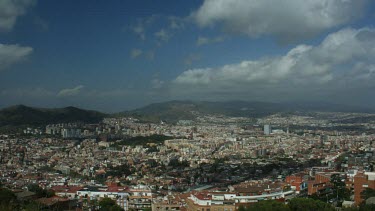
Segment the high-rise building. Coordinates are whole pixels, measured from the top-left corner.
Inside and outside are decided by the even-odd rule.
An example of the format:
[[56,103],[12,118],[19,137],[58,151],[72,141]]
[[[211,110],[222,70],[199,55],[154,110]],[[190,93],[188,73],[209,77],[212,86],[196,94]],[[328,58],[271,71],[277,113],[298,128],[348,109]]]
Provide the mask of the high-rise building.
[[359,171],[354,177],[354,199],[356,203],[356,204],[360,204],[363,200],[361,197],[361,192],[367,188],[374,189],[375,189],[375,172],[365,172]]
[[61,131],[62,137],[65,138],[77,138],[81,137],[81,129],[71,128],[63,128]]
[[269,124],[265,125],[264,126],[264,134],[266,135],[270,135],[272,131],[271,125],[267,125]]

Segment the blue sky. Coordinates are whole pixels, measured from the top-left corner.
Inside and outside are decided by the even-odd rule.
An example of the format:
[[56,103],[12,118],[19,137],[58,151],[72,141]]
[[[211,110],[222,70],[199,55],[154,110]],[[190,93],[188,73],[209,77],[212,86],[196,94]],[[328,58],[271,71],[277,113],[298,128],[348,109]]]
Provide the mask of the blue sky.
[[70,105],[110,112],[126,110],[152,103],[170,100],[207,100],[211,101],[236,100],[281,102],[288,101],[316,101],[375,106],[375,11],[373,2],[362,0],[285,0],[282,5],[278,0],[219,0],[101,1],[67,0],[61,1],[13,0],[2,0],[0,6],[0,107],[18,104],[46,107],[60,107]]

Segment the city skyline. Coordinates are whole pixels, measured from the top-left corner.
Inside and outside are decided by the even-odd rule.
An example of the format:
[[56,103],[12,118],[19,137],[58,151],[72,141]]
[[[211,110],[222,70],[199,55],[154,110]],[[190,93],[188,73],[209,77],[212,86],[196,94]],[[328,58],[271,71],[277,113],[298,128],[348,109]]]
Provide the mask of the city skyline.
[[193,100],[216,101],[238,100],[275,102],[296,101],[312,101],[371,106],[375,105],[374,87],[375,75],[375,31],[374,24],[375,16],[374,3],[369,1],[285,1],[282,6],[272,1],[231,1],[227,0],[209,1],[163,1],[152,3],[145,1],[60,1],[56,2],[31,0],[13,1],[7,0],[0,4],[0,106],[4,107],[16,104],[23,104],[41,107],[62,107],[70,105],[109,112],[120,111],[143,106],[150,103],[172,100]]

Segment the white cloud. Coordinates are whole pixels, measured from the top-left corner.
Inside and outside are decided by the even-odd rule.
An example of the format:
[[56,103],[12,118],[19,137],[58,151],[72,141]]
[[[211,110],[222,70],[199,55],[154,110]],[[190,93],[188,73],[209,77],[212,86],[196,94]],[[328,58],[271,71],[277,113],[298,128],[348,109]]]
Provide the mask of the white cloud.
[[160,30],[154,34],[156,38],[157,38],[161,41],[168,42],[168,41],[172,36],[173,35],[169,32],[163,29]]
[[162,87],[164,83],[165,82],[157,78],[155,78],[151,80],[151,87],[154,89],[158,89],[162,88]]
[[11,31],[16,23],[18,17],[24,15],[29,7],[33,6],[36,1],[37,0],[1,0],[0,3],[0,31]]
[[143,51],[140,49],[132,49],[130,53],[130,57],[133,59],[134,59],[142,55]]
[[141,18],[137,20],[137,24],[134,25],[130,27],[131,31],[137,35],[141,40],[145,40],[146,38],[146,33],[154,21],[155,21],[160,17],[157,15],[153,15],[145,18]]
[[286,0],[282,1],[276,0],[205,0],[202,6],[196,11],[191,14],[194,19],[201,27],[213,26],[217,23],[223,24],[225,31],[232,33],[245,34],[251,37],[258,37],[262,35],[272,35],[282,42],[293,42],[303,39],[309,38],[327,29],[347,23],[360,16],[363,12],[367,0]]
[[25,47],[17,45],[14,45],[0,44],[0,70],[4,69],[12,65],[13,64],[17,63],[26,59],[28,55],[32,53],[33,49],[30,47]]
[[[142,40],[146,40],[146,37],[151,35],[158,46],[162,46],[162,42],[167,42],[179,31],[184,29],[187,22],[191,22],[190,19],[185,17],[183,18],[175,16],[156,15],[152,15],[147,17],[138,19],[136,22],[129,27],[126,27],[126,30],[130,30],[132,32]],[[159,26],[161,28],[156,28],[155,26]]]
[[75,96],[79,94],[80,94],[80,93],[84,87],[83,85],[79,85],[73,88],[62,89],[57,95],[58,97],[62,97]]
[[186,20],[182,18],[174,16],[170,16],[169,18],[168,16],[168,19],[170,23],[169,28],[173,30],[177,30],[182,29],[186,26],[185,25]]
[[132,29],[135,34],[138,35],[141,40],[145,40],[145,30],[144,26],[139,24],[139,25],[133,27]]
[[270,95],[275,91],[279,92],[283,91],[290,94],[297,93],[302,93],[306,91],[316,92],[317,89],[329,91],[351,88],[347,85],[365,88],[371,86],[375,81],[375,29],[363,28],[361,29],[344,29],[329,35],[317,46],[303,45],[299,45],[289,51],[287,54],[271,58],[263,58],[256,60],[246,60],[236,64],[231,64],[215,68],[190,69],[179,75],[172,83],[172,88],[177,91],[192,92],[212,92],[250,93],[255,91]]
[[217,37],[211,38],[200,36],[199,36],[196,42],[197,46],[200,46],[213,43],[223,42],[225,38],[223,36],[219,36]]

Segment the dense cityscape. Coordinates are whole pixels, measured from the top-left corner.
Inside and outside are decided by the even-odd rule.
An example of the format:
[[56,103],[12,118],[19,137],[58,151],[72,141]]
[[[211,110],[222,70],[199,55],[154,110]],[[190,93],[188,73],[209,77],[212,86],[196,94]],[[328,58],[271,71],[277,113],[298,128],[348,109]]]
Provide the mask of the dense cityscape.
[[0,137],[1,186],[13,191],[17,200],[27,207],[37,207],[47,209],[66,210],[70,209],[95,210],[100,208],[100,202],[107,198],[113,200],[119,209],[128,210],[229,210],[250,209],[255,202],[270,200],[287,203],[297,199],[311,199],[323,201],[327,208],[332,207],[349,208],[372,202],[373,198],[368,199],[362,193],[367,190],[373,197],[375,186],[374,160],[375,134],[370,132],[375,130],[375,122],[358,122],[358,119],[367,119],[375,116],[371,114],[350,113],[316,112],[308,115],[296,114],[274,114],[258,119],[242,117],[229,117],[222,115],[204,115],[194,120],[180,120],[175,124],[163,122],[157,123],[144,123],[133,117],[104,118],[99,124],[68,123],[50,124],[43,127],[25,128],[20,134],[4,133]]

